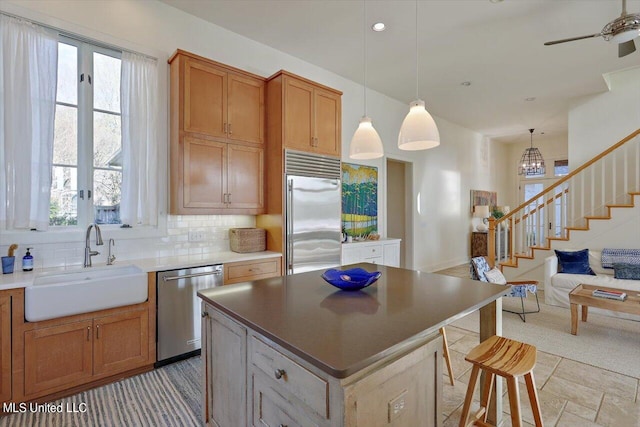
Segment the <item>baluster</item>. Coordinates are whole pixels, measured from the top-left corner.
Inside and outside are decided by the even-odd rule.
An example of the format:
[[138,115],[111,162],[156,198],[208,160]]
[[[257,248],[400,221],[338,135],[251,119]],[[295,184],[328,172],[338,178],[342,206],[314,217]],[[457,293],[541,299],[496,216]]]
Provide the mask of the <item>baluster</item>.
[[616,164],[616,151],[611,152],[612,164],[612,195],[611,197],[612,203],[615,203],[616,193],[616,173],[617,169]]
[[514,222],[513,220],[514,216],[509,217],[509,223],[510,235],[509,233],[510,244],[508,248],[510,260],[510,264],[514,262],[514,256],[513,256],[515,248],[515,237],[516,235],[514,226]]
[[623,194],[626,202],[626,199],[628,191],[628,144],[625,144],[623,148],[623,172],[624,170],[623,179]]
[[581,185],[580,192],[580,212],[581,224],[585,215],[584,212],[584,200],[585,196],[584,191],[584,173],[581,173],[580,176]]
[[[595,205],[596,207],[595,198],[595,169],[594,167],[590,167],[588,168],[591,180],[590,186],[591,188],[591,207],[590,209],[591,215],[595,215]],[[582,173],[586,173],[586,169],[585,171]]]
[[636,192],[640,191],[640,145],[639,140],[640,142],[640,137],[636,137],[635,139],[636,147],[636,154],[635,158],[636,162],[635,170],[636,174],[635,186],[634,191]]
[[602,205],[606,205],[606,164],[605,157],[598,161],[601,163],[601,195]]

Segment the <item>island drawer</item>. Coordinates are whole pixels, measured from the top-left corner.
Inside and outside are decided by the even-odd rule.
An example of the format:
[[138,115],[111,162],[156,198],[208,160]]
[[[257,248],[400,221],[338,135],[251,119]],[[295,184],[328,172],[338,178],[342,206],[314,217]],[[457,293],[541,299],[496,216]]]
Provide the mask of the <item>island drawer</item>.
[[278,276],[280,275],[280,258],[273,258],[271,259],[262,260],[228,263],[224,264],[224,284],[231,284],[240,282],[260,279]]
[[253,365],[273,381],[281,390],[303,402],[316,413],[324,418],[328,418],[328,395],[329,385],[327,381],[292,360],[269,345],[252,336],[251,345],[254,350],[250,352]]
[[252,412],[253,410],[252,425],[257,427],[272,426],[303,427],[318,427],[317,423],[310,419],[308,415],[300,412],[292,403],[281,396],[279,390],[270,384],[273,383],[264,377],[261,372],[255,372],[252,378],[253,387]]

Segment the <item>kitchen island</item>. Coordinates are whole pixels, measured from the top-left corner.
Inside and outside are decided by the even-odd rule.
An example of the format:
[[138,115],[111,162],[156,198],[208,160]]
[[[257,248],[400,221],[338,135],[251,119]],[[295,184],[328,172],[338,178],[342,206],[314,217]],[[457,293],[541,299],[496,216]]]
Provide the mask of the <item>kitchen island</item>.
[[[442,327],[478,309],[481,315],[481,341],[501,331],[501,297],[509,290],[505,287],[466,279],[369,264],[358,264],[342,268],[359,267],[383,272],[381,277],[374,285],[357,292],[342,292],[323,281],[319,271],[244,283],[201,291],[199,295],[203,301],[203,336],[204,415],[206,424],[222,427],[231,426],[437,426],[441,425],[442,341],[438,331]],[[498,403],[491,412],[495,420],[501,412]],[[494,392],[500,393],[499,383]]]

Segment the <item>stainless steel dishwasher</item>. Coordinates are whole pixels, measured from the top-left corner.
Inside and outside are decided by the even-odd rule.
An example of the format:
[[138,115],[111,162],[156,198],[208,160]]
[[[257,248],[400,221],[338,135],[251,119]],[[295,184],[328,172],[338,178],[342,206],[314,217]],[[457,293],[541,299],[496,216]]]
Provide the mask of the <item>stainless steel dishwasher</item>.
[[200,300],[196,293],[200,290],[223,285],[223,265],[214,265],[167,271],[157,272],[157,360],[156,367],[192,356],[200,353],[201,343],[201,317]]

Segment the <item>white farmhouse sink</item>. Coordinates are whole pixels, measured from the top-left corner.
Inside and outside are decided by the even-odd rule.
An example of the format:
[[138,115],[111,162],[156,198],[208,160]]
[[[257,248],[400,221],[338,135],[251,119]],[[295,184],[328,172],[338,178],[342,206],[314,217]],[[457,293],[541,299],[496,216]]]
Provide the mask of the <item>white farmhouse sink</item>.
[[34,279],[33,286],[25,288],[25,317],[27,321],[38,321],[139,303],[146,301],[148,296],[147,275],[139,268],[133,265],[120,266],[96,267],[60,273],[45,274],[38,276]]

